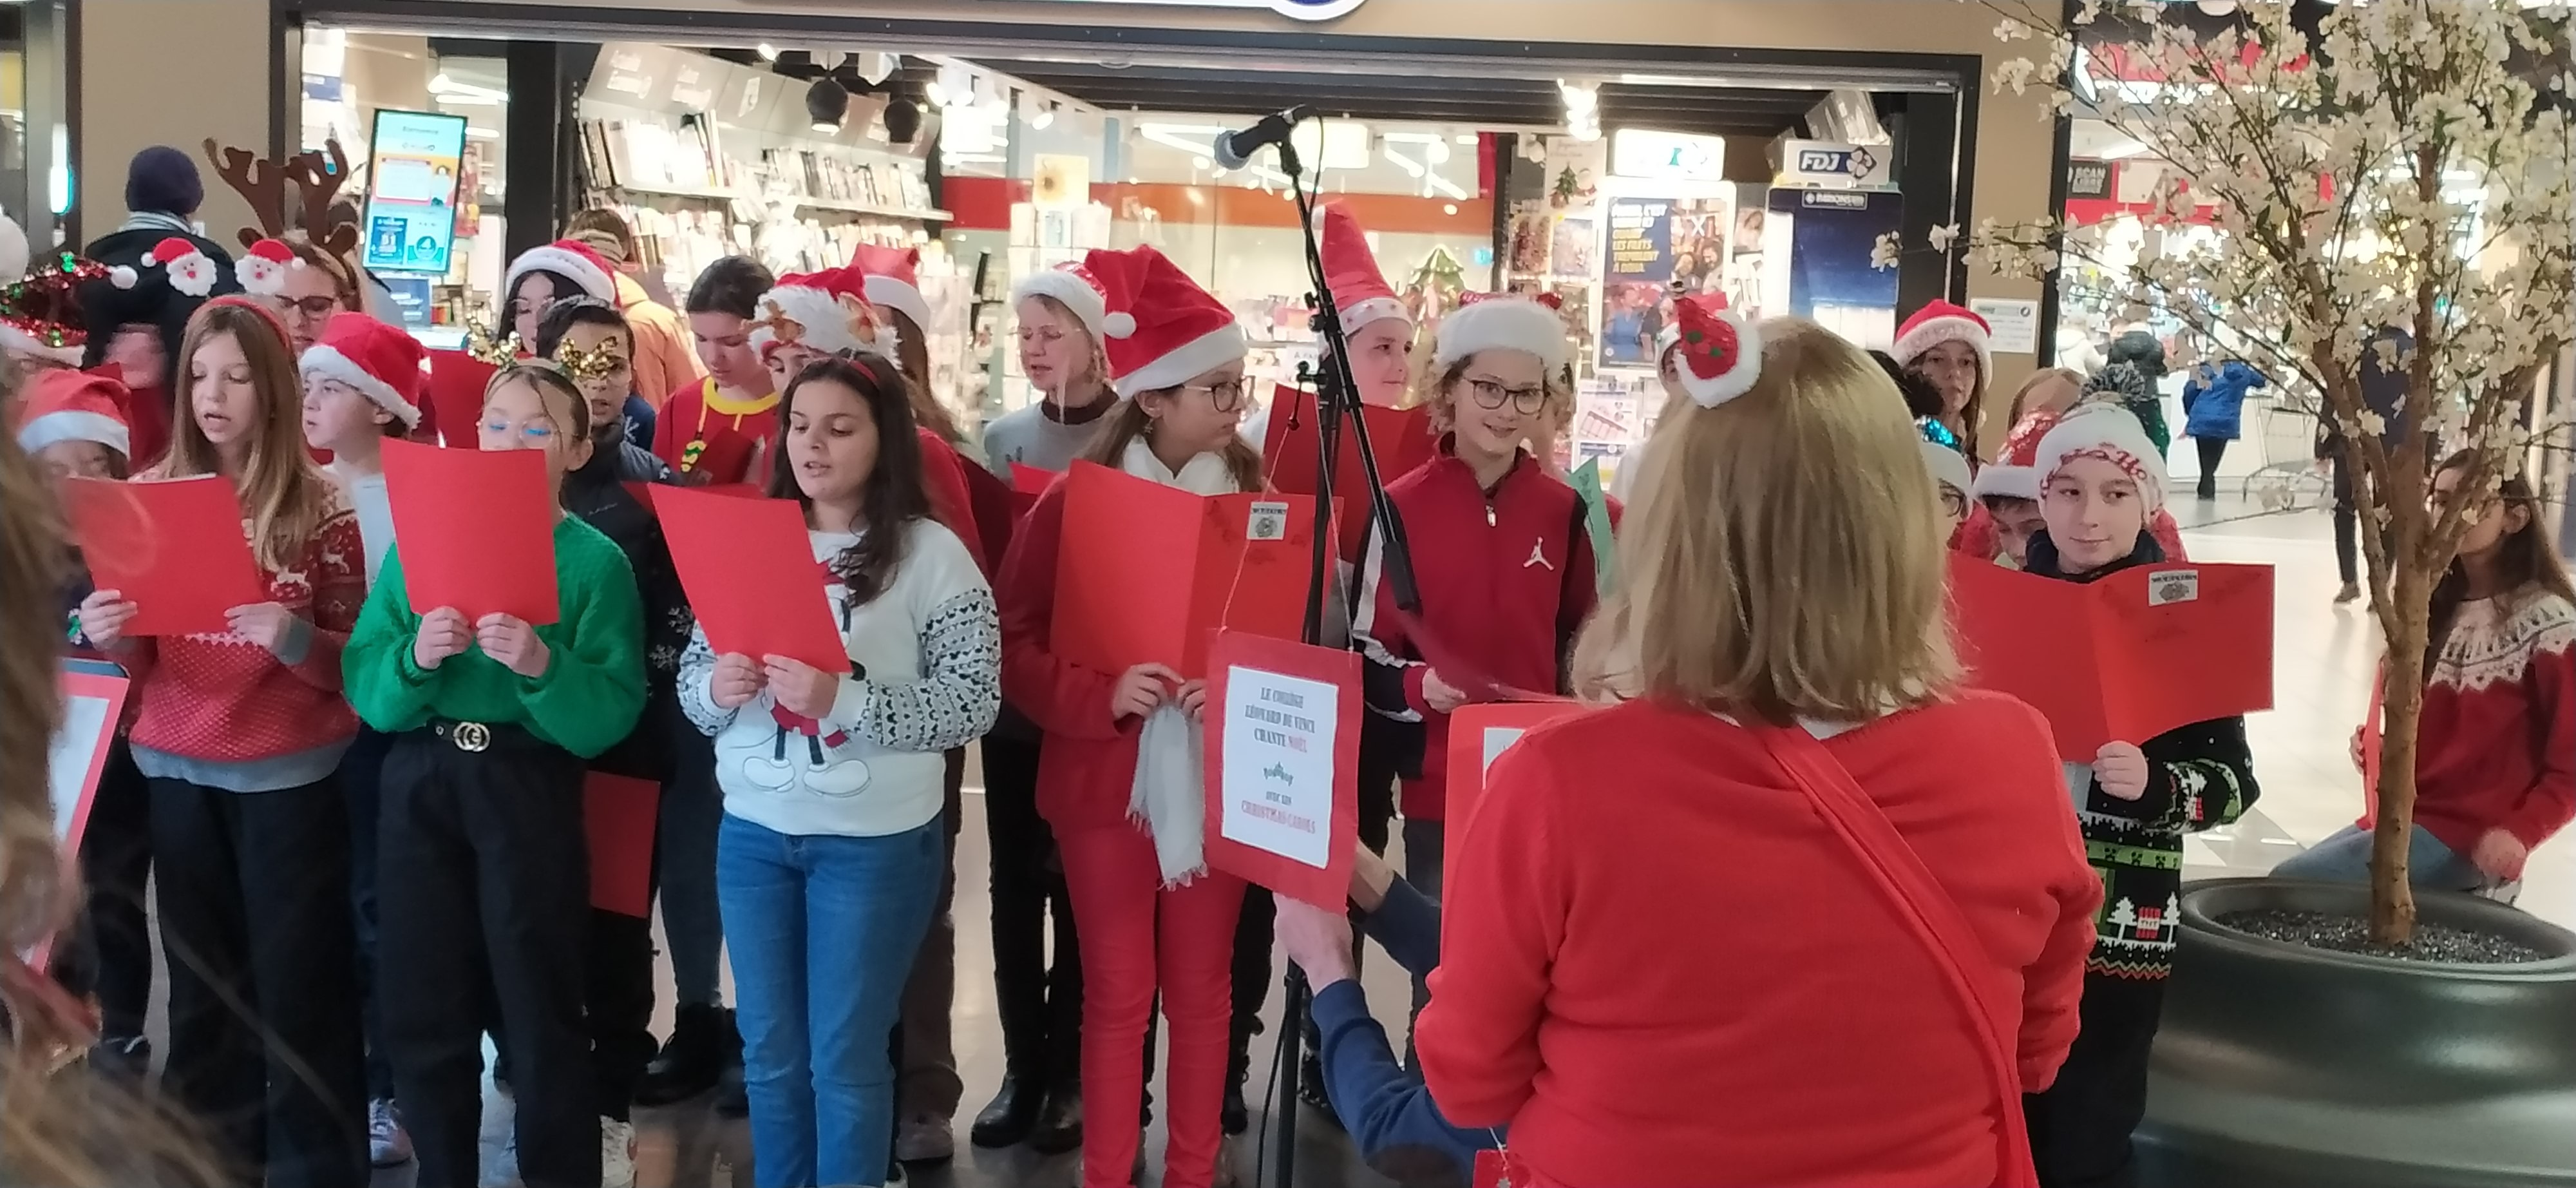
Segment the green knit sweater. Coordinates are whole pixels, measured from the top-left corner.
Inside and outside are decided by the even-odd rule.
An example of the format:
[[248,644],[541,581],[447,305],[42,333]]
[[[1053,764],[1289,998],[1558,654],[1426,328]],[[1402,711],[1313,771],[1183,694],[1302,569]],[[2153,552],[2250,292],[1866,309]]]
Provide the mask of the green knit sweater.
[[362,720],[385,733],[421,728],[434,718],[522,726],[540,738],[584,758],[594,757],[630,734],[645,700],[640,597],[629,564],[617,545],[578,518],[565,516],[553,532],[561,617],[534,630],[551,654],[546,672],[534,680],[523,678],[473,647],[427,671],[416,664],[413,649],[422,615],[409,604],[398,545],[389,553],[342,658],[345,692]]

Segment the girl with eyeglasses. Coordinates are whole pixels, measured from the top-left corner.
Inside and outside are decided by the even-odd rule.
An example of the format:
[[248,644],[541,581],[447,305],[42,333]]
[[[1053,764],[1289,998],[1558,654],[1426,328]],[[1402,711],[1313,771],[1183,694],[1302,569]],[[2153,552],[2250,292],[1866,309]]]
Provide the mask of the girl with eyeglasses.
[[[1015,534],[1001,580],[1005,697],[1043,730],[1037,807],[1054,831],[1079,931],[1084,986],[1081,1073],[1087,1115],[1082,1144],[1085,1188],[1116,1188],[1133,1183],[1138,1166],[1147,1025],[1158,989],[1169,1026],[1167,1186],[1210,1188],[1223,1146],[1220,1109],[1227,1069],[1232,945],[1246,883],[1204,863],[1202,790],[1197,782],[1158,775],[1194,762],[1205,687],[1153,662],[1112,673],[1074,663],[1053,649],[1052,623],[1066,484],[1048,490]],[[1108,357],[1116,390],[1127,400],[1107,420],[1085,459],[1141,479],[1206,496],[1260,489],[1261,461],[1237,431],[1245,410],[1244,337],[1230,312],[1151,247],[1088,253],[1086,268],[1107,296]]]
[[[380,862],[380,991],[398,1095],[418,1151],[417,1182],[427,1188],[458,1188],[479,1183],[480,1047],[488,1001],[499,1007],[498,1033],[515,1095],[519,1168],[529,1184],[597,1185],[602,1171],[584,980],[590,906],[582,788],[584,763],[629,736],[645,702],[642,610],[634,574],[619,545],[556,503],[553,539],[560,616],[543,627],[497,612],[470,623],[455,607],[414,608],[407,595],[399,540],[387,559],[343,660],[349,698],[368,725],[396,735],[382,775]],[[549,364],[521,364],[499,370],[487,386],[478,426],[480,449],[539,451],[553,491],[594,449],[587,402],[572,380]]]
[[[1384,577],[1382,542],[1366,558],[1354,626],[1367,658],[1365,694],[1372,711],[1396,722],[1421,725],[1399,764],[1406,877],[1436,896],[1443,880],[1447,715],[1463,704],[1495,696],[1498,688],[1561,692],[1570,642],[1596,600],[1594,569],[1580,498],[1521,447],[1571,400],[1568,343],[1557,310],[1530,298],[1496,297],[1470,303],[1443,319],[1416,386],[1442,439],[1439,456],[1387,487],[1410,551],[1422,603],[1418,613],[1403,612]],[[1444,671],[1430,660],[1434,656],[1468,670]]]

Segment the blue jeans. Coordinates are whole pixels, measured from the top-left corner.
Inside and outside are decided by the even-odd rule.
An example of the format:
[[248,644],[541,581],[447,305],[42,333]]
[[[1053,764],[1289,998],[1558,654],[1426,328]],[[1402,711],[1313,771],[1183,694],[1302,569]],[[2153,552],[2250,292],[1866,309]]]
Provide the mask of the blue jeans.
[[[2311,848],[2278,864],[2271,873],[2276,877],[2367,883],[2374,835],[2356,826],[2348,826]],[[2413,825],[2408,858],[2409,882],[2415,886],[2442,890],[2473,891],[2486,887],[2490,881],[2467,857],[2455,853],[2425,828]]]
[[886,837],[796,836],[776,832],[728,814],[719,827],[716,870],[724,939],[733,960],[757,1188],[882,1184],[887,1173],[893,1125],[894,1079],[889,1047],[906,982],[931,920],[946,858],[940,820]]
[[660,799],[657,857],[658,898],[673,971],[677,1005],[719,1005],[722,938],[715,884],[716,836],[723,815],[722,792],[716,787],[710,741],[692,729],[675,742],[675,770]]

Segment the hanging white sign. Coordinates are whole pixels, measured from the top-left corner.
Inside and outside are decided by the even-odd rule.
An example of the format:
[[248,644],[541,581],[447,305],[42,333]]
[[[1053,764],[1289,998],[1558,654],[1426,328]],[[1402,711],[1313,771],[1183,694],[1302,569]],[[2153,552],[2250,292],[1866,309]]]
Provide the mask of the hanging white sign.
[[1312,21],[1332,20],[1347,15],[1360,7],[1364,0],[1058,0],[1069,3],[1150,4],[1168,6],[1243,9],[1266,9],[1297,20]]

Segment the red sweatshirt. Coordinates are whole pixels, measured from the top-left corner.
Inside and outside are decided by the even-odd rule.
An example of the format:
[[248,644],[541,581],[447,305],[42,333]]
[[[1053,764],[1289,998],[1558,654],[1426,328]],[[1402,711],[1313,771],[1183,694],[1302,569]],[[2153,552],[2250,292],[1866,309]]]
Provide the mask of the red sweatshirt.
[[310,624],[288,648],[292,663],[232,632],[137,640],[118,657],[134,674],[141,708],[129,736],[144,774],[177,778],[234,791],[255,792],[300,786],[328,776],[356,730],[357,719],[342,695],[341,653],[366,595],[365,549],[358,525],[335,484],[318,479],[310,485],[327,504],[322,526],[299,560],[287,569],[261,575],[270,597]]
[[1002,684],[1005,702],[1028,716],[1046,733],[1036,787],[1039,812],[1057,829],[1090,828],[1125,823],[1138,754],[1139,719],[1112,721],[1109,698],[1120,674],[1091,669],[1060,658],[1049,646],[1067,484],[1059,475],[1014,533],[997,591],[1004,644]]
[[[2456,854],[2467,856],[2488,831],[2503,828],[2535,849],[2576,818],[2576,606],[2552,593],[2534,592],[2510,608],[2494,598],[2464,603],[2427,682],[2418,739],[2416,821]],[[2375,823],[2366,815],[2359,827],[2369,829]]]
[[[1710,714],[1635,702],[1533,731],[1497,762],[1462,847],[1452,851],[1441,959],[1415,1033],[1420,1062],[1443,1116],[1460,1127],[1510,1125],[1510,1144],[1539,1183],[1651,1188],[1668,1185],[1971,1186],[1994,1182],[2003,1114],[1956,993],[1861,865],[1750,732]],[[1996,999],[2021,1005],[2018,1020],[2000,1020],[2026,1092],[2049,1086],[2072,1041],[2101,886],[2087,864],[2047,725],[2033,709],[2001,695],[1973,692],[1836,735],[1824,743],[1940,880],[1982,943]]]
[[928,428],[916,428],[922,463],[922,480],[934,520],[950,530],[966,548],[981,575],[989,581],[992,569],[975,516],[965,472],[970,467],[947,441]]
[[[1382,548],[1373,543],[1366,565],[1354,633],[1363,641],[1367,702],[1372,710],[1388,718],[1425,724],[1420,777],[1403,782],[1402,808],[1407,819],[1438,820],[1444,817],[1448,715],[1433,711],[1423,695],[1423,677],[1444,661],[1471,667],[1476,677],[1536,693],[1558,693],[1564,685],[1564,663],[1575,633],[1594,607],[1597,586],[1578,495],[1525,454],[1489,493],[1480,488],[1470,467],[1447,451],[1389,484],[1387,489],[1408,544],[1422,601],[1418,622],[1437,639],[1414,639],[1414,625],[1399,616],[1393,586],[1382,579]],[[1443,671],[1443,681],[1466,689],[1469,676]]]
[[[712,377],[681,385],[658,411],[651,451],[679,472],[704,473],[714,484],[759,483],[765,476],[754,472],[768,446],[774,445],[778,433],[777,398],[776,394],[745,402],[728,400]],[[703,443],[694,461],[689,456],[691,443]]]

